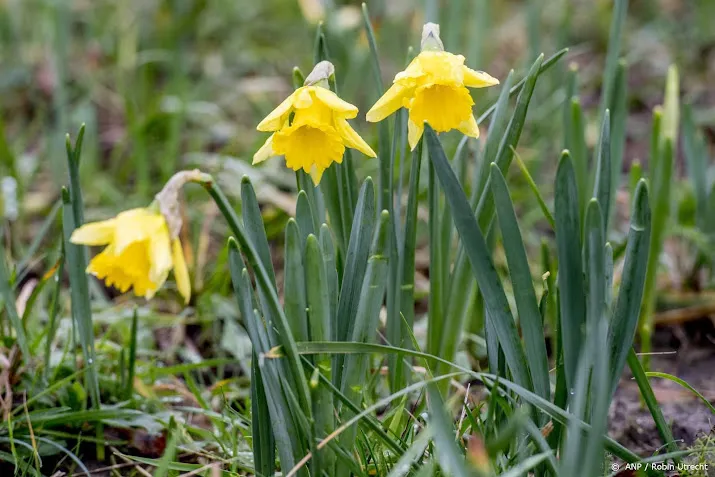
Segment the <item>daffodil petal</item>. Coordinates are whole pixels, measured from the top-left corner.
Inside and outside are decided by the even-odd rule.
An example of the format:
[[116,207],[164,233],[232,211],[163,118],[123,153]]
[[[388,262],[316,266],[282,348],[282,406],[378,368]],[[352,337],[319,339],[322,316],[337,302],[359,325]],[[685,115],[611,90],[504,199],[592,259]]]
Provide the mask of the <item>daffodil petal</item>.
[[293,104],[296,109],[304,109],[308,108],[313,105],[313,99],[311,94],[311,90],[315,88],[315,86],[305,86],[296,90],[293,95]]
[[410,119],[408,122],[408,140],[411,150],[414,150],[419,142],[420,138],[422,137],[424,128],[424,124],[418,124]]
[[301,89],[298,89],[286,99],[260,122],[257,127],[257,131],[268,132],[276,131],[281,128],[294,106],[294,102],[296,95]]
[[325,88],[317,86],[312,90],[317,99],[344,118],[349,119],[356,117],[358,113],[358,108],[355,106],[341,99],[333,92]]
[[103,221],[95,222],[86,224],[76,229],[69,240],[73,243],[94,246],[108,244],[113,240],[116,223],[115,218]]
[[184,298],[185,304],[188,304],[191,296],[191,287],[188,270],[180,240],[177,238],[172,241],[172,254],[174,271],[174,275],[179,293]]
[[117,222],[114,235],[113,248],[116,255],[122,254],[126,248],[133,243],[146,240],[153,236],[165,222],[163,216],[159,213],[151,212],[146,209],[134,209],[120,213],[116,218]]
[[273,151],[273,133],[265,142],[261,147],[254,155],[252,164],[255,165],[260,163],[266,160],[275,155]]
[[471,69],[466,66],[461,66],[464,74],[464,85],[468,87],[476,88],[480,88],[492,86],[499,84],[499,80],[493,77],[487,73],[482,71],[476,71]]
[[405,98],[411,93],[411,89],[395,82],[372,107],[367,113],[366,118],[368,122],[378,122],[384,119],[402,107],[404,98]]
[[167,227],[163,232],[158,234],[150,239],[149,244],[149,250],[151,266],[148,279],[159,286],[162,285],[172,267],[172,258],[171,241]]
[[310,175],[313,181],[315,186],[318,186],[320,182],[325,169],[317,166],[313,165],[310,171]]
[[457,129],[465,135],[474,138],[478,138],[480,133],[476,120],[472,114],[469,120],[462,122]]
[[357,150],[370,157],[376,157],[376,154],[373,150],[363,139],[350,125],[345,119],[338,119],[335,123],[337,132],[340,134],[343,139],[346,146]]

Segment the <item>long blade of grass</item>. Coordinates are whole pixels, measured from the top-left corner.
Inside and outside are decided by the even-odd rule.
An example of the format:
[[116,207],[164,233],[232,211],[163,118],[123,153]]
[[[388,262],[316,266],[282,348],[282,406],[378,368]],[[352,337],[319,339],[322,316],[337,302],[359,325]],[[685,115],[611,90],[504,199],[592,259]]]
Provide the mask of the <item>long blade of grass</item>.
[[422,461],[426,449],[433,434],[432,427],[428,424],[419,434],[414,440],[408,449],[402,453],[397,461],[391,469],[387,477],[404,477],[408,476],[410,471],[414,465]]
[[552,214],[547,205],[540,191],[538,186],[532,177],[525,163],[516,151],[513,150],[515,160],[519,169],[536,199],[539,206],[545,218],[551,227],[551,228],[555,230],[555,221]]
[[643,399],[654,420],[658,432],[666,448],[671,452],[675,452],[679,450],[678,446],[675,441],[672,431],[663,414],[660,406],[657,401],[654,393],[647,376],[633,348],[630,348],[627,358],[628,364],[641,393]]
[[[332,343],[298,343],[301,353],[310,354],[326,352],[351,354],[356,353],[372,353],[379,352],[408,354],[439,362],[446,362],[449,367],[473,378],[484,382],[491,386],[498,381],[499,386],[513,392],[554,419],[564,424],[575,421],[583,432],[590,430],[591,426],[574,415],[513,382],[502,379],[493,374],[477,372],[470,369],[429,354],[407,349],[375,344],[350,342],[334,342]],[[640,460],[638,456],[621,445],[613,439],[606,437],[606,448],[616,456],[628,462],[636,462]],[[411,385],[385,399],[388,402],[411,392],[432,382],[437,382],[443,379],[457,377],[460,373],[452,373]],[[361,414],[366,414],[383,405],[383,400],[364,410]],[[276,350],[272,351],[266,358],[280,358],[284,356]],[[340,427],[346,427],[347,423]]]
[[448,475],[458,477],[469,477],[473,473],[467,468],[464,456],[454,440],[455,432],[452,420],[447,413],[442,398],[438,389],[433,385],[427,387],[428,405],[430,418],[430,423],[434,432],[434,439],[436,450],[435,454],[442,470]]
[[0,242],[0,297],[2,297],[5,309],[11,325],[15,332],[16,338],[16,342],[25,360],[31,359],[30,349],[28,345],[27,335],[22,321],[18,313],[16,306],[16,298],[10,283],[10,277],[5,259],[6,255],[3,244]]
[[507,363],[516,381],[528,389],[533,389],[530,373],[526,365],[526,359],[501,281],[495,269],[483,235],[476,221],[471,208],[446,157],[436,134],[430,126],[426,124],[425,133],[429,154],[437,176],[442,186],[456,226],[474,275],[483,294],[488,314],[487,319],[493,321],[500,344],[504,351]]
[[646,377],[654,377],[666,379],[676,383],[677,384],[690,391],[702,401],[710,410],[715,415],[715,406],[713,406],[709,400],[687,382],[677,377],[667,373],[659,372],[646,372]]

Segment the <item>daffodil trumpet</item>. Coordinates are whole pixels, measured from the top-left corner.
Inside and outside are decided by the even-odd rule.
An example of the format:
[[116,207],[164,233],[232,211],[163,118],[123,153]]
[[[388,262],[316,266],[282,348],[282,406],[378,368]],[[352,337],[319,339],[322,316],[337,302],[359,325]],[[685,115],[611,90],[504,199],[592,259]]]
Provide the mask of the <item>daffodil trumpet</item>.
[[409,110],[408,139],[411,149],[414,149],[422,136],[425,121],[437,132],[445,132],[455,129],[470,137],[479,137],[479,129],[472,110],[474,102],[468,88],[482,88],[499,84],[498,80],[485,72],[472,70],[465,65],[465,57],[445,51],[439,35],[439,24],[429,23],[424,25],[420,52],[404,71],[398,73],[395,77],[392,85],[368,112],[366,117],[369,122],[378,122],[384,119],[402,107]]
[[75,230],[71,237],[71,243],[93,246],[104,246],[103,250],[90,261],[87,272],[104,281],[108,286],[112,286],[124,293],[133,288],[135,295],[151,299],[167,280],[169,273],[173,270],[178,290],[186,303],[190,301],[191,289],[188,270],[179,236],[182,223],[178,202],[178,192],[188,182],[200,182],[206,180],[206,176],[197,170],[179,172],[172,177],[148,207],[131,209],[120,213],[115,217],[107,220],[85,224]]
[[335,74],[333,64],[327,61],[323,61],[317,64],[305,81],[304,86],[297,89],[256,126],[258,131],[273,133],[253,156],[253,165],[258,164],[273,156],[280,155],[285,156],[286,166],[296,171],[303,170],[311,175],[314,183],[318,185],[325,170],[333,163],[341,163],[346,146],[355,149],[370,157],[376,157],[375,152],[350,125],[347,120],[357,117],[358,108],[344,101],[329,89],[328,79]]

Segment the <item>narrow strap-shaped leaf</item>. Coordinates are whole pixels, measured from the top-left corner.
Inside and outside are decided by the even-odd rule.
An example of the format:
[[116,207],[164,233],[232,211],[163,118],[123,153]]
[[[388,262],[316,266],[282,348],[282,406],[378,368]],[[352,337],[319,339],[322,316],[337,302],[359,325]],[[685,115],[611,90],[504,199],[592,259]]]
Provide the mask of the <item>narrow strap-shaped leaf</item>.
[[319,238],[322,250],[325,267],[329,298],[330,316],[331,323],[330,326],[330,339],[334,340],[337,334],[336,325],[336,321],[339,293],[339,286],[335,248],[329,227],[324,223],[320,230],[320,234]]
[[303,192],[306,196],[307,201],[313,220],[313,228],[317,230],[317,229],[321,223],[325,222],[325,206],[323,196],[321,190],[315,186],[310,176],[303,170],[296,171],[297,184],[299,192]]
[[579,354],[583,340],[582,331],[586,317],[581,251],[581,237],[578,204],[578,195],[574,170],[568,152],[564,152],[560,160],[556,174],[555,197],[556,242],[559,266],[558,283],[560,302],[560,323],[567,388],[574,387]]
[[[444,268],[448,265],[443,262],[444,256],[442,252],[443,245],[441,243],[440,224],[443,219],[439,204],[439,188],[432,160],[428,164],[428,197],[429,219],[429,272],[430,276],[429,287],[427,351],[433,354],[441,354],[442,338],[446,324],[445,320],[458,317],[444,316],[444,289],[446,285],[444,277]],[[448,335],[448,339],[455,341],[459,339],[459,333]]]
[[496,165],[492,163],[491,170],[491,184],[496,206],[496,212],[503,239],[503,244],[506,256],[521,328],[525,343],[525,351],[534,384],[535,392],[546,399],[550,399],[550,385],[548,373],[548,361],[545,343],[544,330],[533,285],[528,259],[507,185],[502,173]]
[[258,366],[258,356],[254,353],[252,357],[251,374],[251,412],[252,434],[252,447],[254,459],[254,467],[257,475],[266,476],[271,476],[275,469],[275,440],[271,424],[271,420],[261,372]]
[[447,202],[452,211],[453,219],[478,284],[483,294],[488,313],[487,319],[493,321],[500,344],[504,351],[507,363],[516,382],[528,389],[533,389],[530,373],[526,365],[526,358],[506,296],[499,277],[495,269],[483,235],[476,221],[471,208],[446,157],[436,134],[427,123],[424,130],[431,161],[444,191]]
[[[265,337],[261,339],[258,319],[254,313],[250,279],[235,241],[229,240],[229,268],[232,278],[234,292],[237,298],[240,312],[252,343],[257,357],[266,351]],[[287,405],[281,392],[268,392],[268,388],[264,390],[263,394],[266,399],[266,403],[271,414],[272,431],[278,451],[279,456],[282,466],[294,466],[293,449],[294,443],[289,432],[288,427],[284,425],[276,426],[277,421],[281,419],[285,422],[289,422],[290,417],[286,415]],[[275,387],[271,386],[271,382],[262,377],[261,382],[265,388]],[[258,366],[258,359],[253,362]],[[267,475],[271,475],[273,467]],[[264,441],[266,447],[268,442]],[[260,395],[258,390],[256,395]]]
[[602,116],[607,108],[611,105],[615,87],[618,64],[621,48],[622,31],[626,21],[628,5],[628,0],[615,0],[613,15],[611,23],[605,68],[604,67],[603,84],[599,113]]
[[615,209],[615,199],[616,193],[620,186],[622,175],[623,161],[627,130],[626,123],[628,112],[628,66],[625,60],[621,59],[617,66],[613,94],[609,108],[611,113],[610,124],[611,146],[611,172],[612,176],[611,189],[609,201],[609,210],[604,209],[604,214],[607,218],[606,223],[610,223]]
[[[549,69],[568,53],[568,48],[563,48],[551,56],[542,63],[539,70],[540,75]],[[528,75],[515,84],[509,91],[509,96],[515,95],[521,92],[527,81]],[[477,123],[480,124],[490,116],[496,110],[496,104],[493,104],[486,109],[477,119]]]
[[587,208],[584,235],[584,269],[587,279],[587,330],[594,331],[599,321],[604,317],[606,300],[605,295],[606,281],[605,266],[603,218],[600,206],[597,200],[592,199]]
[[[363,280],[368,263],[371,242],[375,226],[375,193],[372,181],[369,177],[362,185],[356,208],[350,239],[345,260],[345,272],[343,276],[338,305],[338,310],[336,318],[337,341],[347,341],[351,335],[360,297]],[[335,377],[334,383],[339,386],[342,381],[342,357],[336,356],[334,365]]]
[[[378,124],[378,158],[379,164],[378,187],[379,191],[378,198],[378,211],[387,210],[392,214],[392,178],[390,173],[392,160],[393,157],[390,152],[390,143],[389,122],[383,121]],[[363,2],[362,7],[363,21],[370,51],[370,55],[372,68],[372,75],[374,80],[377,97],[381,96],[384,91],[384,86],[382,80],[379,57],[373,28],[369,16],[367,4]]]
[[265,312],[275,319],[273,323],[280,338],[280,343],[287,349],[288,364],[291,374],[292,385],[297,393],[301,407],[306,414],[311,414],[310,397],[307,384],[301,363],[295,347],[295,342],[288,321],[280,304],[277,291],[271,284],[269,274],[264,268],[254,245],[248,238],[234,210],[222,190],[215,181],[201,183],[209,193],[226,219],[232,231],[236,237],[237,243],[232,241],[234,247],[240,246],[256,276],[257,287],[264,297]]
[[[474,189],[469,205],[472,210],[476,210],[478,225],[482,232],[486,231],[491,223],[494,215],[494,208],[493,197],[490,189],[487,185],[488,177],[488,167],[491,162],[496,162],[503,172],[507,171],[513,156],[513,152],[517,146],[528,108],[538,76],[543,70],[543,55],[536,59],[525,79],[519,84],[509,90],[506,86],[494,108],[500,111],[506,111],[508,96],[503,92],[508,90],[510,95],[518,85],[519,94],[516,108],[503,134],[493,136],[500,137],[498,147],[489,148],[489,138],[482,164],[484,171],[478,178],[479,182]],[[455,261],[447,316],[458,317],[467,313],[465,306],[469,303],[468,296],[472,289],[469,280],[470,275],[466,255],[461,244]],[[493,127],[498,131],[501,127],[502,118],[496,116]],[[491,150],[495,150],[494,161],[486,162],[487,157],[491,157]]]
[[585,214],[589,193],[589,180],[588,165],[587,148],[585,136],[585,123],[579,98],[575,97],[569,100],[571,115],[570,129],[566,148],[569,152],[571,157],[576,179],[576,183],[578,194],[579,213],[582,221]]
[[329,294],[329,290],[322,251],[317,237],[311,234],[307,239],[305,251],[305,273],[304,277],[306,284],[307,300],[309,311],[309,327],[310,339],[314,341],[322,341],[330,338],[331,332]]
[[303,189],[298,194],[296,205],[296,219],[300,233],[302,247],[304,247],[308,235],[316,233],[315,222],[314,218],[307,195]]
[[[322,250],[318,238],[310,234],[307,239],[305,251],[305,278],[306,282],[309,326],[311,340],[320,341],[329,339],[331,335],[331,325],[329,287]],[[335,428],[332,392],[315,382],[312,402],[315,432],[316,436],[320,438],[328,435]],[[323,450],[316,457],[314,465],[332,473],[335,462],[335,455],[329,450]],[[331,359],[328,354],[315,356],[317,366],[314,373],[321,373],[331,380]]]
[[287,222],[285,231],[284,272],[284,304],[285,314],[296,341],[305,341],[309,339],[308,324],[306,313],[306,284],[301,241],[299,228],[295,220],[291,218]]
[[615,392],[625,364],[627,356],[630,351],[636,331],[644,290],[649,253],[651,228],[651,212],[649,202],[648,189],[645,182],[642,178],[638,184],[633,202],[631,220],[620,287],[615,309],[610,322],[609,337],[608,341],[610,360],[611,393]]
[[612,187],[611,160],[610,118],[610,112],[607,108],[603,117],[600,140],[596,156],[596,171],[592,197],[597,200],[603,214],[603,227],[606,232],[608,229],[608,215]]
[[[506,390],[511,391],[522,398],[527,402],[561,423],[575,422],[580,429],[588,431],[591,427],[572,413],[568,412],[549,401],[513,382],[500,379],[495,374],[477,372],[452,362],[448,362],[449,367],[483,382],[492,388],[496,384]],[[375,352],[409,354],[437,361],[445,361],[438,357],[412,350],[376,344],[347,342],[335,342],[333,343],[298,343],[300,352],[304,354],[312,354],[325,352],[350,354],[363,353],[377,353]],[[426,380],[409,386],[403,390],[397,392],[366,409],[363,413],[370,412],[374,407],[383,405],[382,401],[395,399],[438,380],[454,377],[456,373]],[[605,437],[606,448],[616,456],[628,462],[636,462],[640,460],[638,456],[611,438]],[[270,358],[278,358],[282,356],[270,356]]]
[[683,136],[683,146],[688,175],[693,188],[696,201],[696,215],[698,226],[704,229],[708,221],[707,210],[708,196],[707,173],[708,160],[707,153],[707,148],[702,134],[696,127],[693,116],[692,108],[689,104],[685,104],[683,110],[683,120],[682,124]]
[[610,313],[612,309],[613,297],[614,260],[614,254],[613,249],[610,243],[606,243],[604,247],[606,283],[605,286],[605,296],[607,317],[610,317]]
[[[389,225],[388,227],[389,216],[387,212],[383,211],[374,236],[367,267],[361,287],[361,292],[357,306],[355,322],[351,332],[351,341],[372,343],[375,339],[377,334],[377,327],[380,309],[383,303],[387,283],[388,245]],[[354,385],[362,387],[363,373],[367,370],[360,366],[362,360],[347,359],[344,368],[342,391],[348,396],[357,394],[350,388]]]
[[[540,71],[543,60],[543,53],[535,61],[531,67],[526,78],[525,86],[519,94],[517,101],[516,107],[504,134],[501,139],[494,161],[503,173],[507,171],[513,158],[513,152],[517,147],[526,119],[529,106]],[[486,187],[482,192],[480,200],[482,204],[478,218],[478,222],[481,229],[485,230],[487,225],[491,222],[494,215],[494,202],[490,188]]]
[[[402,251],[399,256],[400,284],[400,317],[404,320],[404,324],[399,327],[401,339],[397,342],[392,338],[391,343],[409,349],[411,341],[409,337],[414,325],[415,315],[415,258],[418,220],[417,215],[419,192],[419,182],[422,160],[423,144],[420,140],[416,149],[412,153],[412,160],[408,190],[408,201],[405,213],[405,226],[401,245]],[[396,360],[396,367],[402,368],[403,382],[407,382],[408,378],[401,359]],[[392,334],[396,335],[398,330],[393,330]],[[408,329],[403,329],[404,325]]]
[[255,244],[258,255],[272,282],[275,287],[275,274],[271,258],[270,251],[259,204],[253,187],[248,177],[244,176],[241,183],[242,216],[245,229],[251,241]]
[[[589,414],[588,406],[590,394],[589,386],[591,373],[591,368],[594,356],[598,351],[594,348],[598,345],[592,340],[586,340],[583,348],[579,349],[577,370],[574,382],[569,392],[570,396],[568,411],[579,420],[589,424]],[[577,420],[573,420],[567,425],[566,437],[563,441],[560,453],[560,475],[581,475],[581,461],[585,446],[583,442],[585,437],[582,431],[583,426]]]
[[84,223],[84,206],[80,184],[79,171],[79,165],[81,157],[81,153],[85,131],[85,124],[81,124],[74,147],[72,146],[69,134],[66,135],[66,145],[68,162],[71,204],[75,227],[81,227]]
[[[671,192],[673,174],[674,144],[667,138],[659,148],[657,169],[651,171],[653,196],[652,215],[652,222],[648,266],[648,271],[646,276],[644,296],[640,319],[640,333],[642,352],[647,353],[651,351],[651,337],[654,325],[654,313],[656,297],[657,274],[660,263],[660,257],[666,236],[670,216]],[[648,359],[646,354],[643,367],[648,370]]]
[[571,104],[572,98],[578,95],[578,65],[575,63],[571,63],[568,67],[565,89],[565,97],[563,105],[563,127],[564,136],[563,149],[569,149],[569,142],[571,138],[573,123],[572,124]]
[[[501,88],[500,94],[495,105],[495,111],[489,127],[486,141],[483,152],[482,159],[479,165],[470,200],[473,208],[476,208],[477,203],[482,194],[487,182],[489,175],[489,169],[490,165],[494,160],[498,151],[499,145],[508,124],[508,110],[511,86],[514,78],[514,71],[511,69]],[[468,138],[466,135],[464,141]]]
[[[375,342],[379,320],[379,314],[385,295],[388,276],[388,262],[390,225],[390,217],[388,211],[383,211],[376,229],[364,278],[362,283],[359,300],[357,307],[354,326],[351,333],[351,341],[369,343]],[[359,402],[365,383],[365,378],[369,362],[369,356],[361,355],[345,356],[342,378],[341,391],[352,400]],[[342,442],[349,444],[354,440],[355,428],[350,428],[342,435]],[[346,420],[346,411],[343,407],[343,420]],[[348,411],[347,416],[353,414]]]

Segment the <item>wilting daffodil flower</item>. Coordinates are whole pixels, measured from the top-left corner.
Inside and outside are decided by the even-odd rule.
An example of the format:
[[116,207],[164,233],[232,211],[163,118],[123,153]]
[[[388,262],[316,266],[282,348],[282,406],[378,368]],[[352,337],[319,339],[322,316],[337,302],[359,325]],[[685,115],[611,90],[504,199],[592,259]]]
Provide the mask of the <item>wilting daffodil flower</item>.
[[349,124],[346,120],[356,117],[358,110],[355,106],[342,100],[328,88],[328,78],[334,74],[334,67],[330,62],[324,61],[318,64],[306,79],[304,86],[300,87],[267,116],[257,127],[259,131],[274,132],[254,155],[253,164],[259,163],[274,155],[284,155],[287,167],[297,171],[301,169],[310,174],[315,184],[319,183],[324,171],[334,162],[341,163],[345,147],[356,149],[370,157],[376,157],[375,153]]
[[132,288],[135,294],[150,300],[167,279],[169,272],[173,270],[178,289],[187,304],[191,294],[191,288],[188,271],[181,244],[178,236],[181,226],[181,218],[178,208],[178,191],[187,182],[196,179],[200,173],[196,171],[184,171],[176,174],[156,197],[154,202],[148,208],[137,208],[122,212],[112,219],[85,224],[74,231],[71,237],[71,243],[106,247],[89,262],[87,271],[123,293]]
[[411,149],[415,148],[423,133],[425,121],[437,132],[444,132],[455,129],[470,137],[479,137],[479,129],[472,111],[473,101],[467,88],[481,88],[499,84],[498,80],[484,72],[473,70],[464,65],[465,57],[444,51],[439,35],[439,26],[429,22],[423,28],[421,52],[409,65],[406,69],[396,75],[393,84],[367,113],[367,120],[371,122],[379,122],[403,106],[409,110],[408,138]]

